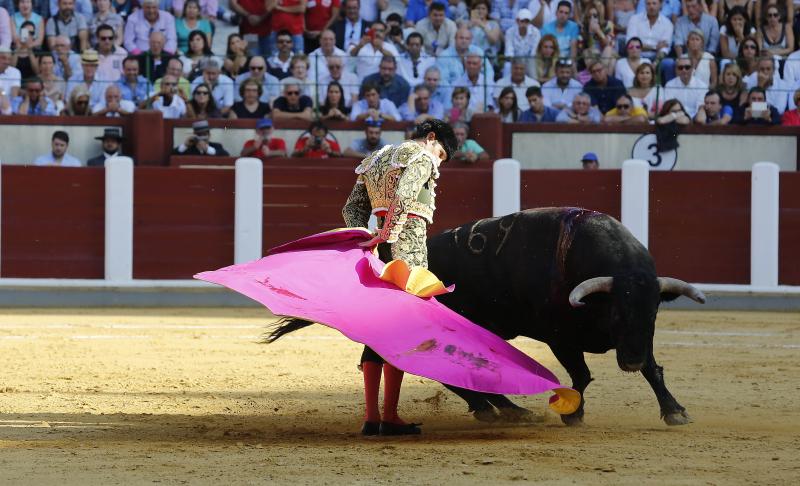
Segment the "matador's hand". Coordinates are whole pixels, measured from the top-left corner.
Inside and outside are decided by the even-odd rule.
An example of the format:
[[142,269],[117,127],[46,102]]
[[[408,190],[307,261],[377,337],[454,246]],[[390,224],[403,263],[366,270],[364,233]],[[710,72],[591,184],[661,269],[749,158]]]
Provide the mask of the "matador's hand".
[[359,246],[362,247],[371,248],[385,242],[387,240],[382,239],[381,237],[376,235],[370,240],[365,242],[359,243]]

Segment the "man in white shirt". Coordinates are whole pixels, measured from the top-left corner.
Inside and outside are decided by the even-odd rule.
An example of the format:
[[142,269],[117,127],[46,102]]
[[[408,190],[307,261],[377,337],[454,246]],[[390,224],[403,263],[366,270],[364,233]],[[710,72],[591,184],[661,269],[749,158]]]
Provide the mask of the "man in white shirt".
[[324,31],[320,34],[319,41],[320,47],[316,49],[309,54],[309,79],[321,79],[329,75],[328,70],[328,60],[333,56],[344,58],[348,55],[344,50],[338,48],[335,44],[335,33],[329,29]]
[[131,101],[122,99],[121,94],[121,90],[119,86],[115,84],[110,84],[105,91],[104,100],[93,106],[92,113],[97,116],[118,117],[131,114],[136,110],[136,105]]
[[2,47],[0,50],[0,92],[10,99],[16,97],[21,86],[21,74],[18,69],[10,65],[12,51],[6,47]]
[[402,54],[398,61],[398,70],[400,75],[413,87],[423,83],[425,71],[436,63],[436,58],[429,55],[423,51],[423,38],[421,34],[413,31],[406,39],[406,53]]
[[385,56],[399,57],[399,53],[395,47],[389,43],[384,41],[387,29],[385,24],[380,21],[376,21],[370,28],[371,34],[362,37],[358,44],[351,48],[349,52],[351,59],[355,66],[355,72],[359,79],[363,79],[371,74],[377,73],[381,59]]
[[660,14],[663,0],[640,0],[645,2],[645,12],[641,14],[636,14],[631,17],[628,24],[626,37],[630,39],[637,36],[643,42],[641,56],[651,60],[660,60],[664,57],[661,70],[670,77],[674,77],[674,60],[666,58],[671,48],[673,37],[674,27],[672,21]]
[[704,105],[704,99],[708,89],[708,85],[692,76],[693,72],[692,63],[687,54],[683,54],[677,61],[675,65],[677,76],[666,83],[664,93],[664,101],[675,99],[679,100],[690,117],[694,118],[700,106]]
[[486,112],[490,111],[494,108],[495,104],[491,97],[492,93],[492,85],[488,84],[486,79],[481,71],[482,63],[482,57],[476,54],[467,54],[464,61],[464,74],[454,82],[454,86],[459,87],[467,87],[470,92],[470,99],[469,108],[476,112]]
[[514,57],[511,63],[511,72],[509,76],[506,76],[497,81],[494,87],[493,96],[496,107],[499,96],[502,90],[509,86],[513,87],[518,103],[523,102],[527,99],[526,94],[528,88],[534,86],[540,86],[540,83],[534,79],[526,75],[527,59],[523,57]]
[[186,112],[186,105],[184,101],[178,94],[180,91],[177,86],[177,77],[170,75],[165,75],[161,81],[161,92],[152,96],[150,99],[153,109],[158,110],[162,112],[163,118],[168,119],[177,119],[183,117]]
[[51,153],[45,154],[38,157],[34,160],[34,165],[39,166],[51,166],[78,167],[84,166],[82,162],[76,158],[66,153],[69,145],[69,135],[64,131],[54,131],[51,140]]
[[320,89],[320,93],[325,95],[319,102],[324,103],[327,93],[327,87],[332,81],[336,81],[342,86],[345,103],[346,106],[350,107],[358,101],[360,83],[358,77],[354,74],[344,69],[344,58],[333,56],[328,59],[327,76],[319,78]]
[[794,106],[790,106],[790,100],[794,91],[793,84],[785,81],[775,73],[775,62],[773,58],[769,56],[765,56],[758,61],[756,72],[745,78],[745,84],[748,90],[756,86],[763,88],[766,92],[767,103],[774,106],[782,116],[787,107],[794,110]]
[[572,106],[572,101],[575,96],[583,91],[583,86],[572,77],[573,73],[573,63],[571,59],[567,58],[562,58],[557,62],[556,69],[556,76],[542,85],[542,92],[545,105],[553,108],[559,110]]

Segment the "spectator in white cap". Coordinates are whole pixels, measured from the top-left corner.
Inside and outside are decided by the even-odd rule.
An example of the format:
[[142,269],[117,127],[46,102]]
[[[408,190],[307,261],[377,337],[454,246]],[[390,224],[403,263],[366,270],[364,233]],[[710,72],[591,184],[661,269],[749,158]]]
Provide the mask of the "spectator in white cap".
[[[517,57],[526,59],[531,66],[530,72],[534,72],[534,58],[541,35],[538,29],[532,25],[533,16],[529,9],[523,8],[516,13],[516,26],[512,27],[505,32],[505,55],[508,59]],[[504,75],[508,75],[510,70],[510,63],[506,63],[504,70]]]

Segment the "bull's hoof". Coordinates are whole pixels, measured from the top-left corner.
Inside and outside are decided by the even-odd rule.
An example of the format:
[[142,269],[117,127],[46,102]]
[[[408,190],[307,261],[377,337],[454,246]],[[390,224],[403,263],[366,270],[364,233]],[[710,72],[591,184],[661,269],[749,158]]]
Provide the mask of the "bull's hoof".
[[574,427],[575,426],[583,426],[584,424],[583,418],[583,414],[574,413],[567,415],[561,415],[562,422],[568,426]]
[[507,407],[505,408],[497,408],[500,414],[499,419],[506,422],[523,423],[537,423],[542,422],[546,419],[543,414],[537,414],[527,409],[520,407]]
[[672,426],[682,425],[686,425],[692,422],[691,418],[685,410],[683,411],[676,412],[665,414],[663,417],[663,419],[667,425]]
[[497,422],[501,417],[496,413],[494,409],[490,407],[490,408],[479,410],[475,410],[473,413],[473,417],[477,420],[483,422]]

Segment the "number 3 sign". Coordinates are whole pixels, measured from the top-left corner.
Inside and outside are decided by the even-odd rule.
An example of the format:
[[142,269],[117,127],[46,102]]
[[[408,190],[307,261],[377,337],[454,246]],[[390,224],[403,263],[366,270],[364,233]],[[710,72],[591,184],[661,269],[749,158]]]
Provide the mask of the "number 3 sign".
[[651,170],[656,170],[671,171],[675,167],[677,160],[677,149],[664,152],[657,152],[657,140],[655,134],[644,134],[633,145],[631,156],[634,159],[639,159],[647,161],[650,166]]

